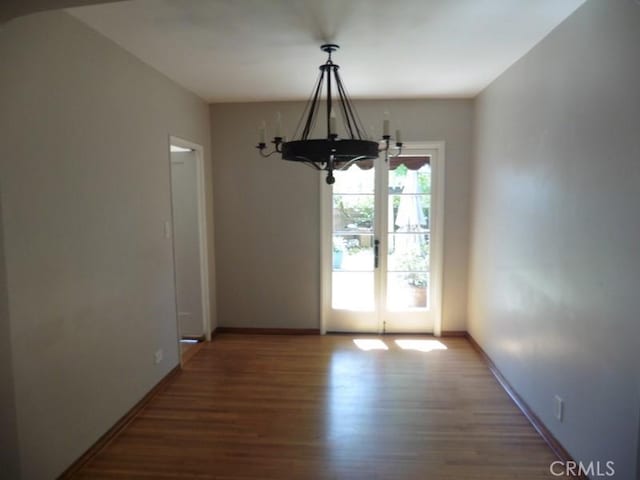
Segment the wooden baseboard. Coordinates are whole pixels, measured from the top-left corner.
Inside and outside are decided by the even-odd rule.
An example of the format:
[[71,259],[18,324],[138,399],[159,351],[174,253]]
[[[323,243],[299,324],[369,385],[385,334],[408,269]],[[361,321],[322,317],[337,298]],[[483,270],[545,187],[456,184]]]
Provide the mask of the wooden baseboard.
[[320,329],[300,329],[278,328],[254,328],[232,327],[217,327],[215,331],[218,334],[243,334],[266,335],[320,335]]
[[449,331],[441,331],[441,337],[461,337],[466,338],[468,335],[467,331],[460,331],[453,330]]
[[101,437],[80,457],[63,472],[58,478],[58,480],[70,480],[84,466],[101,452],[104,448],[110,444],[113,439],[131,423],[136,416],[149,402],[156,394],[165,388],[168,384],[181,370],[180,366],[176,366],[166,375],[138,402],[121,418]]
[[[386,332],[381,334],[371,333],[367,333],[365,334],[357,332],[331,331],[328,331],[327,334],[336,335],[348,335],[371,336],[381,336],[379,335],[390,336],[402,337],[411,336],[434,336],[434,333],[416,332],[401,332],[397,333],[391,332]],[[462,338],[466,338],[468,334],[466,331],[455,331],[442,331],[440,337],[446,337],[450,338],[455,337]]]
[[[301,329],[279,328],[271,328],[217,327],[212,333],[212,338],[217,334],[251,334],[274,335],[320,335],[320,329]],[[440,333],[442,337],[467,337],[467,331],[444,331]],[[388,333],[385,335],[405,336],[428,335],[424,333]],[[333,335],[363,335],[362,333],[354,332],[326,332]]]
[[[467,332],[466,337],[471,345],[479,354],[483,359],[498,382],[516,405],[551,449],[558,459],[563,462],[573,462],[574,460],[569,453],[555,437],[506,379],[502,374],[495,364],[473,337]],[[573,478],[577,478],[583,480],[588,480],[587,476],[577,476]]]

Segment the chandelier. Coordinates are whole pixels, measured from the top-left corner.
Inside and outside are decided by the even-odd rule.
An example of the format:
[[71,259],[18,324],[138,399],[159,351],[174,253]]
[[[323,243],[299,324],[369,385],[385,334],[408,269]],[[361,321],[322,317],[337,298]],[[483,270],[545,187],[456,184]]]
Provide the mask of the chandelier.
[[[331,184],[335,183],[334,171],[347,169],[356,162],[372,161],[383,151],[388,158],[390,148],[389,119],[384,117],[382,141],[377,142],[368,138],[353,104],[348,96],[338,71],[340,66],[332,62],[332,53],[340,47],[334,44],[323,44],[320,49],[329,54],[326,62],[319,67],[320,73],[301,118],[293,140],[288,141],[282,136],[281,116],[277,113],[275,135],[271,142],[274,146],[272,151],[266,152],[266,126],[264,122],[260,128],[260,140],[256,147],[264,158],[277,153],[281,154],[282,159],[303,163],[315,169],[327,172],[326,183]],[[321,110],[322,94],[326,85],[326,98],[324,111],[326,122],[326,138],[309,138],[316,125],[317,118]],[[338,135],[336,111],[341,116],[345,136]],[[399,155],[402,146],[399,130],[396,130],[395,146]]]

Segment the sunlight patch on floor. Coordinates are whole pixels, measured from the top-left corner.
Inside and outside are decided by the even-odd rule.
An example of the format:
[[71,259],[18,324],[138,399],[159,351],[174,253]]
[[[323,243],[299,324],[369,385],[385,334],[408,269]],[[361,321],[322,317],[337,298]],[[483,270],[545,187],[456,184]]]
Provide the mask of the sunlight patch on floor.
[[388,346],[380,339],[354,339],[353,341],[356,346],[360,349],[365,351],[376,350],[388,350]]
[[423,352],[429,352],[435,350],[447,350],[447,348],[444,344],[437,340],[419,339],[398,339],[394,341],[401,349],[406,350],[413,350]]
[[[410,339],[405,338],[393,340],[396,346],[403,350],[409,350],[423,352],[429,352],[437,350],[447,350],[447,347],[440,341],[432,339]],[[362,338],[358,339],[353,339],[353,343],[361,350],[365,351],[378,350],[389,350],[389,347],[383,340],[375,338]]]

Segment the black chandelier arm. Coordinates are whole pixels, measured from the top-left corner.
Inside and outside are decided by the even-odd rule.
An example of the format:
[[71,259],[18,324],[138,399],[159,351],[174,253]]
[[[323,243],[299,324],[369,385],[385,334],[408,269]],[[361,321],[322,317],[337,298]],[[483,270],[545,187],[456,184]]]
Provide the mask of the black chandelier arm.
[[265,158],[269,157],[276,153],[282,153],[283,137],[275,137],[270,143],[274,144],[274,149],[270,152],[266,153],[265,151],[267,144],[261,141],[256,147],[259,151],[260,155]]
[[364,128],[359,123],[359,119],[346,92],[346,90],[339,74],[337,70],[334,73],[336,80],[339,95],[343,112],[344,119],[351,138],[355,138],[362,139],[365,135]]
[[313,127],[319,106],[319,99],[321,94],[322,88],[324,82],[325,70],[322,65],[320,68],[321,72],[316,83],[315,89],[311,99],[308,105],[309,112],[306,121],[301,137],[301,140],[306,140],[309,136]]
[[309,110],[312,105],[312,99],[313,94],[316,90],[317,83],[320,79],[317,79],[312,90],[311,96],[307,100],[305,107],[301,116],[296,126],[294,133],[293,138],[297,138],[298,134],[299,133],[304,120],[308,118],[308,114]]
[[259,149],[259,153],[263,158],[267,158],[271,156],[276,153],[280,153],[278,151],[274,150],[265,154],[264,149],[266,147],[261,147],[260,144],[255,148]]
[[[352,114],[348,99],[346,97],[342,83],[339,75],[337,71],[335,73],[336,81],[338,92],[340,99],[340,103],[344,122],[347,129],[351,138],[355,138],[353,129],[352,120]],[[359,136],[356,138],[360,138]],[[357,130],[357,124],[356,127]]]
[[327,132],[327,138],[329,138],[333,132],[331,131],[332,99],[332,91],[331,72],[332,69],[335,76],[337,67],[336,67],[331,64],[331,57],[330,59],[331,52],[329,52],[329,58],[323,69],[326,73],[327,77],[327,100],[326,98],[327,106],[326,110]]

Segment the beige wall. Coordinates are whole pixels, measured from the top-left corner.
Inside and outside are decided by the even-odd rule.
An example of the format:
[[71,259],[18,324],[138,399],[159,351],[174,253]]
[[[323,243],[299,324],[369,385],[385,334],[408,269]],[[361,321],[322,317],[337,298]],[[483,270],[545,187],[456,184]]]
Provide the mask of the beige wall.
[[[474,167],[469,318],[470,330],[509,381],[573,456],[582,461],[614,460],[618,479],[638,478],[636,468],[640,395],[640,332],[638,292],[640,281],[640,224],[638,213],[640,206],[640,5],[631,0],[589,1],[488,88],[477,98],[475,128],[476,155]],[[553,395],[565,398],[565,419],[561,424],[553,415]]]
[[11,349],[11,332],[8,307],[6,270],[5,266],[2,221],[2,206],[0,197],[0,471],[8,478],[18,478],[19,474],[18,440],[17,433],[14,384]]
[[[53,478],[79,456],[178,362],[177,335],[171,242],[164,235],[164,224],[171,216],[169,146],[169,134],[202,144],[208,153],[210,131],[207,105],[65,13],[45,13],[13,20],[0,30],[0,87],[2,105],[0,109],[0,183],[18,435],[23,480]],[[154,365],[154,351],[164,350],[164,361]],[[212,175],[207,155],[207,175]]]
[[[276,156],[266,159],[260,157],[254,146],[257,142],[257,128],[264,119],[273,125],[276,112],[282,113],[286,135],[291,136],[305,105],[300,102],[280,103],[222,104],[211,105],[212,142],[214,146],[214,178],[216,230],[217,276],[221,280],[218,286],[218,317],[220,325],[234,327],[319,328],[319,240],[320,234],[318,174],[305,166],[283,161]],[[465,330],[466,324],[469,182],[472,130],[472,100],[418,100],[414,101],[357,101],[357,108],[365,126],[374,125],[380,135],[384,110],[390,110],[394,128],[402,128],[404,141],[427,141],[444,140],[446,144],[446,187],[443,330]]]

